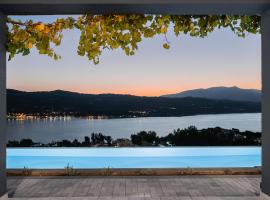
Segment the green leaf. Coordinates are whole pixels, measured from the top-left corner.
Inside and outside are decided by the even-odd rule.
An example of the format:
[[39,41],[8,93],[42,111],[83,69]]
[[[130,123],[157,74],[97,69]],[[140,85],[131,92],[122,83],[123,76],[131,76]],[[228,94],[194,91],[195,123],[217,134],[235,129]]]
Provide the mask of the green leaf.
[[170,49],[170,45],[166,43],[164,45],[163,43],[163,48],[168,49]]

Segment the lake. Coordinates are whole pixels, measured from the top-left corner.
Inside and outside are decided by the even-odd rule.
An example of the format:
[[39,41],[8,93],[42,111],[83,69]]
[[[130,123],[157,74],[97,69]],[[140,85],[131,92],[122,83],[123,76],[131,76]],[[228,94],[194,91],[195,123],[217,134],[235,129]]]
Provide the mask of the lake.
[[204,128],[220,126],[220,127],[229,129],[236,128],[242,131],[248,130],[255,132],[261,132],[261,113],[248,113],[246,114],[226,114],[206,115],[202,115],[178,117],[157,117],[135,118],[105,119],[94,119],[74,118],[52,119],[53,120],[45,119],[36,120],[14,121],[8,121],[7,136],[7,140],[19,140],[23,138],[30,138],[37,142],[41,142],[45,143],[50,142],[53,140],[58,140],[67,139],[72,140],[76,138],[83,141],[84,136],[88,136],[93,132],[100,132],[106,135],[111,135],[114,139],[119,138],[130,138],[130,135],[143,130],[149,130],[156,131],[159,136],[164,136],[178,128],[186,128],[189,126],[193,125],[200,129]]
[[261,166],[261,147],[178,147],[160,148],[156,147],[138,148],[101,148],[103,147],[95,148],[90,148],[11,148],[7,149],[7,169],[20,169],[25,167],[33,169],[63,169],[68,165],[75,168],[148,168],[184,168],[188,167],[197,168],[202,168],[207,167],[211,168],[224,167],[248,167]]

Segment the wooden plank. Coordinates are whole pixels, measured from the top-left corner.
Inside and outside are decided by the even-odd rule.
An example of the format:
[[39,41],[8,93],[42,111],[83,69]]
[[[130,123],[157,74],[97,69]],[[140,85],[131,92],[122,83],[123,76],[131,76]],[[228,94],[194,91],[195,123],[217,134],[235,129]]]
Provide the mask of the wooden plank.
[[29,198],[30,197],[59,197],[68,198],[68,197],[100,199],[131,200],[153,200],[157,199],[160,200],[164,199],[169,200],[180,200],[205,199],[222,200],[227,198],[236,199],[240,198],[247,199],[258,198],[259,190],[260,176],[186,176],[178,177],[170,177],[72,177],[68,178],[64,177],[42,178],[25,178],[21,177],[8,179],[8,185],[10,193],[15,197]]

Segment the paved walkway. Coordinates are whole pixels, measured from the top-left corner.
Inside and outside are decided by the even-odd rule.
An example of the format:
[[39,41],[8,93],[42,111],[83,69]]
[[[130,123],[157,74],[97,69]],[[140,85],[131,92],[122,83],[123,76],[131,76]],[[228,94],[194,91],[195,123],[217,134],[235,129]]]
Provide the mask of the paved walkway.
[[9,196],[16,199],[40,198],[49,199],[100,200],[174,200],[236,200],[240,199],[247,200],[253,200],[258,199],[259,192],[260,176],[176,176],[171,177],[43,177],[27,177],[29,178],[11,177],[8,180],[8,184]]

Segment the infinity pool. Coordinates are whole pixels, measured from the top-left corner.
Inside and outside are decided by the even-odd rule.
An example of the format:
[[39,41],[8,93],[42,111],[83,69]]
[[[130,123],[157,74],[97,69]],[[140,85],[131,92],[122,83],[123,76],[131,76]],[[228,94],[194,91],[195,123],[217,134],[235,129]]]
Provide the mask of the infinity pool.
[[103,168],[107,167],[116,168],[184,168],[189,167],[198,168],[205,167],[209,168],[224,167],[248,167],[261,166],[261,147],[189,147],[157,148],[148,147],[150,148],[7,148],[7,169],[18,169],[26,167],[33,169],[62,169],[68,165],[77,168]]

